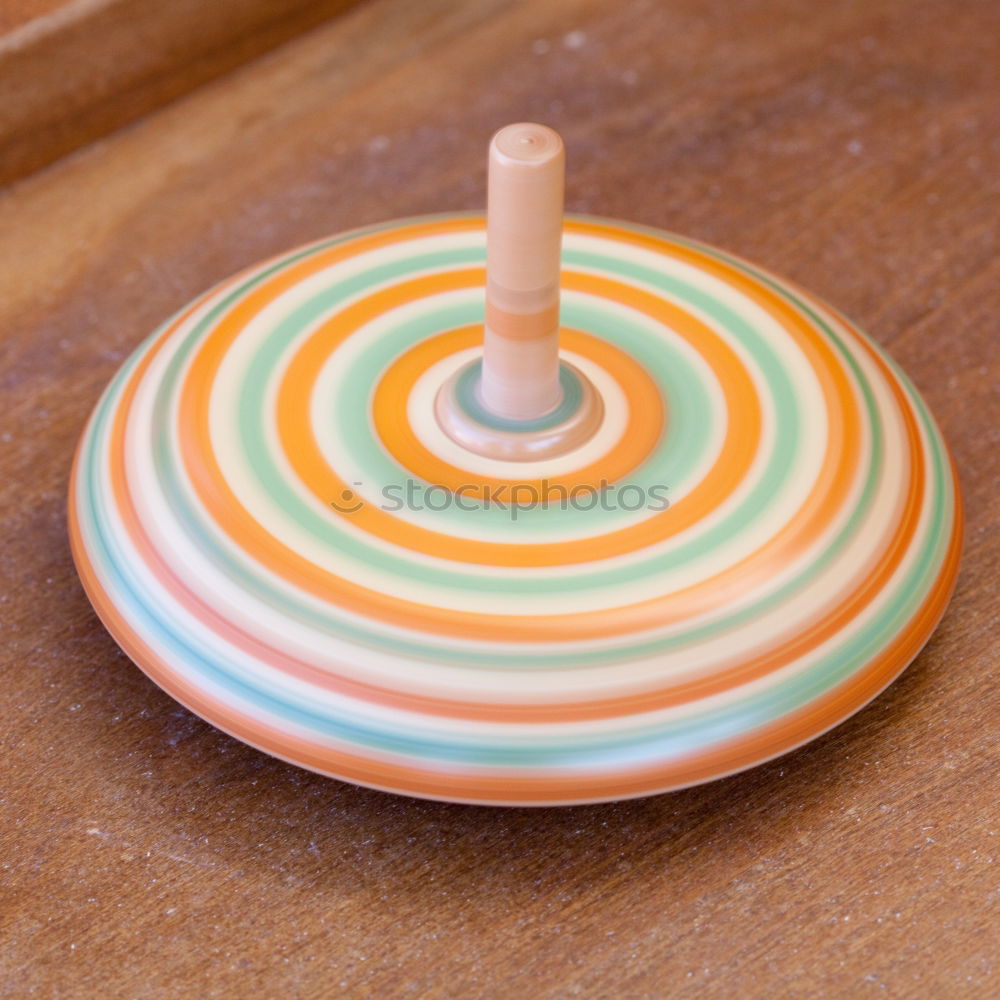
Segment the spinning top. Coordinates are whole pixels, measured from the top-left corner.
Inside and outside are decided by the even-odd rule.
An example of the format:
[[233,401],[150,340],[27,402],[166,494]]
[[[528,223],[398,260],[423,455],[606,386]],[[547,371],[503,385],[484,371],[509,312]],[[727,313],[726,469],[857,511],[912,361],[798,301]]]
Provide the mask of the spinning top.
[[101,398],[80,443],[71,486],[69,520],[75,562],[95,608],[124,650],[165,690],[214,725],[278,757],[348,781],[417,796],[480,803],[536,804],[599,801],[660,792],[738,771],[801,745],[860,709],[913,660],[943,613],[955,579],[962,531],[958,485],[945,445],[921,398],[890,359],[847,320],[802,290],[740,259],[690,240],[618,221],[562,216],[563,143],[546,127],[522,123],[501,130],[491,145],[488,216],[439,215],[372,226],[323,240],[248,269],[201,296],[151,335],[123,366]]

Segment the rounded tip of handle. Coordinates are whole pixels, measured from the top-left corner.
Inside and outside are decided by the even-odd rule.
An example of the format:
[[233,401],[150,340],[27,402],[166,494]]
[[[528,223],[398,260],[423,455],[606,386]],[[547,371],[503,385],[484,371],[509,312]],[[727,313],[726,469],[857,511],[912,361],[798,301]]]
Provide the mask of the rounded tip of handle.
[[490,155],[494,164],[513,168],[522,167],[541,167],[563,159],[564,155],[563,142],[559,134],[549,127],[537,123],[524,122],[507,125],[494,134],[490,146]]

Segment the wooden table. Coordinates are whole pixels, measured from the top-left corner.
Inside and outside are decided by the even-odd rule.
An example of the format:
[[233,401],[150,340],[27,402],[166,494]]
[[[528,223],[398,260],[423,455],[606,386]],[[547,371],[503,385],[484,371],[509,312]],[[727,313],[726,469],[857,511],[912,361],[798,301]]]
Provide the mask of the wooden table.
[[[0,995],[14,997],[363,997],[560,998],[995,997],[1000,995],[1000,833],[997,669],[998,309],[1000,6],[990,0],[859,0],[855,2],[582,0],[373,0],[0,193],[0,291],[3,686]],[[930,644],[898,682],[858,716],[806,748],[750,772],[688,791],[614,805],[534,811],[464,807],[408,800],[331,781],[265,757],[210,728],[162,694],[118,651],[86,603],[67,551],[64,498],[72,449],[91,406],[118,364],[154,325],[210,283],[263,256],[333,231],[383,218],[483,205],[485,144],[495,126],[530,117],[553,124],[568,141],[569,209],[641,220],[719,244],[782,272],[835,303],[890,348],[932,405],[961,469],[968,515],[966,554],[955,601]]]

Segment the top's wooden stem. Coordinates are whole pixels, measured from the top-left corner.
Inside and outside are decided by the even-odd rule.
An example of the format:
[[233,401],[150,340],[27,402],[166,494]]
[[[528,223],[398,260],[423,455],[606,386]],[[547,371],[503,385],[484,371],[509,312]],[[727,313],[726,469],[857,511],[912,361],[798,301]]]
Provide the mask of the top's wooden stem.
[[486,322],[480,398],[487,409],[501,417],[523,420],[535,419],[553,410],[561,400],[558,351],[560,258],[563,220],[565,156],[561,137],[549,127],[532,123],[518,123],[505,127],[495,134],[490,145],[488,185]]

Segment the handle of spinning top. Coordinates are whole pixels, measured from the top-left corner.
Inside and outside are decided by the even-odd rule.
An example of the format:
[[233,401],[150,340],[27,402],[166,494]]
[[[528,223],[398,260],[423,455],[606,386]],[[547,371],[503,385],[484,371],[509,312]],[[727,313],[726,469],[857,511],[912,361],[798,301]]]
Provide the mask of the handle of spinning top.
[[504,461],[534,462],[561,456],[582,445],[599,430],[605,414],[601,398],[582,371],[559,358],[559,303],[565,160],[562,139],[551,129],[531,122],[505,126],[492,139],[489,157],[486,314],[483,359],[456,370],[440,388],[434,399],[434,416],[440,429],[457,444],[475,454]]
[[560,264],[563,218],[565,155],[561,137],[546,125],[517,122],[496,132],[490,144],[488,181],[486,321],[480,394],[483,405],[497,416],[527,421],[550,413],[561,401],[558,346]]

